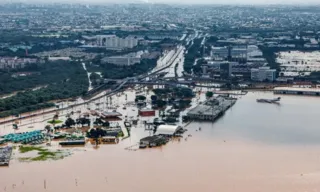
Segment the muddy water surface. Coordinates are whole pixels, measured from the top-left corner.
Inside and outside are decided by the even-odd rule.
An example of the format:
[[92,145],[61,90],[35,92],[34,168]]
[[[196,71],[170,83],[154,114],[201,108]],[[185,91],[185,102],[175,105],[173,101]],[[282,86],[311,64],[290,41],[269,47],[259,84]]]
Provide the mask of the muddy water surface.
[[[187,127],[188,131],[185,135],[191,134],[193,136],[170,142],[161,148],[132,151],[124,150],[127,146],[135,144],[139,136],[148,135],[140,126],[132,129],[133,138],[125,140],[117,145],[103,145],[96,149],[90,147],[62,160],[56,161],[23,163],[13,160],[8,168],[0,168],[0,191],[34,192],[43,191],[59,192],[64,191],[76,192],[95,191],[136,192],[159,192],[168,191],[177,192],[184,191],[255,192],[259,191],[264,192],[276,191],[283,192],[320,191],[320,133],[319,120],[320,98],[286,96],[282,97],[281,105],[264,104],[255,102],[255,98],[273,98],[273,94],[257,93],[251,93],[241,98],[234,107],[215,123],[192,123]],[[200,126],[202,130],[198,131]]]

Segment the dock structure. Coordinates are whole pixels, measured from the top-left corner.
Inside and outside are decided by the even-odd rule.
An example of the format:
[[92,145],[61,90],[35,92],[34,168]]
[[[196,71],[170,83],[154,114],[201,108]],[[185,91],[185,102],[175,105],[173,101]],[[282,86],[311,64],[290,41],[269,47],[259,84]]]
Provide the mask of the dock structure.
[[85,145],[85,143],[86,143],[84,139],[80,139],[82,140],[68,140],[59,142],[59,145],[65,146],[76,145]]
[[217,97],[215,98],[207,101],[203,104],[201,104],[190,110],[187,114],[188,117],[192,120],[206,120],[213,121],[215,120],[224,114],[224,112],[236,103],[236,99],[232,98]]
[[319,96],[320,96],[320,88],[304,88],[288,87],[275,87],[273,91],[275,95],[276,94],[281,94],[302,95]]
[[0,166],[8,166],[11,158],[12,152],[12,147],[10,146],[6,146],[8,147],[4,147],[0,148]]

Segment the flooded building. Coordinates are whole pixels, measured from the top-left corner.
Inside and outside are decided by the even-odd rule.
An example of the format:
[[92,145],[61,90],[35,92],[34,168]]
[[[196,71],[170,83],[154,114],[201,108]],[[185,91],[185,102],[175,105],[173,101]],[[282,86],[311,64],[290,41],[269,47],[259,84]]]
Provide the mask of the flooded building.
[[149,136],[141,139],[139,143],[139,148],[143,148],[150,147],[160,146],[167,143],[168,141],[169,140],[165,137],[160,135],[155,135],[153,136]]
[[215,120],[219,117],[224,114],[224,112],[236,103],[236,99],[230,98],[218,97],[203,103],[205,104],[201,104],[190,110],[187,114],[187,115],[190,119],[197,120]]
[[122,116],[122,114],[118,112],[114,111],[110,112],[105,112],[101,113],[101,117],[108,120],[120,120],[120,116]]
[[11,158],[12,151],[12,147],[2,147],[4,148],[0,148],[0,166],[8,166]]
[[155,116],[155,110],[144,108],[145,109],[140,109],[139,111],[139,115],[142,116]]
[[175,136],[175,135],[180,133],[183,129],[181,126],[175,125],[159,125],[156,132],[156,135],[162,135],[171,136]]

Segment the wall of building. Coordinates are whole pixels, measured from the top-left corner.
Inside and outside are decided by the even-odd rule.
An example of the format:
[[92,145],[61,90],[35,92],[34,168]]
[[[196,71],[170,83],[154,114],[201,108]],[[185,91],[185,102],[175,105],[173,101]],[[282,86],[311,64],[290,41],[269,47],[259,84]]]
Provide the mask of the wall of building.
[[275,69],[271,69],[268,67],[261,67],[257,69],[251,69],[251,79],[254,81],[263,81],[267,80],[270,81],[274,81],[276,78],[276,71]]
[[129,36],[125,38],[120,38],[115,35],[100,35],[98,36],[97,37],[97,45],[102,47],[106,47],[108,49],[117,49],[132,48],[138,45],[138,39],[134,37]]
[[139,57],[131,57],[124,56],[120,57],[110,57],[103,59],[103,62],[111,63],[117,65],[123,65],[121,66],[128,65],[132,65],[136,63],[140,63],[141,62],[141,58]]

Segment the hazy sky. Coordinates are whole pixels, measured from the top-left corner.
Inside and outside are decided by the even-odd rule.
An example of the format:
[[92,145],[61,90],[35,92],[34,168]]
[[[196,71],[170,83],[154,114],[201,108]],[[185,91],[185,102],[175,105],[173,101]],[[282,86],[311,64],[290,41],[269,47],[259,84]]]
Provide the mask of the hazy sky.
[[6,1],[10,2],[11,1],[16,2],[14,1],[23,2],[45,2],[52,3],[50,2],[69,3],[131,3],[136,2],[134,3],[141,2],[157,3],[180,4],[320,4],[320,0],[0,0],[1,1]]

